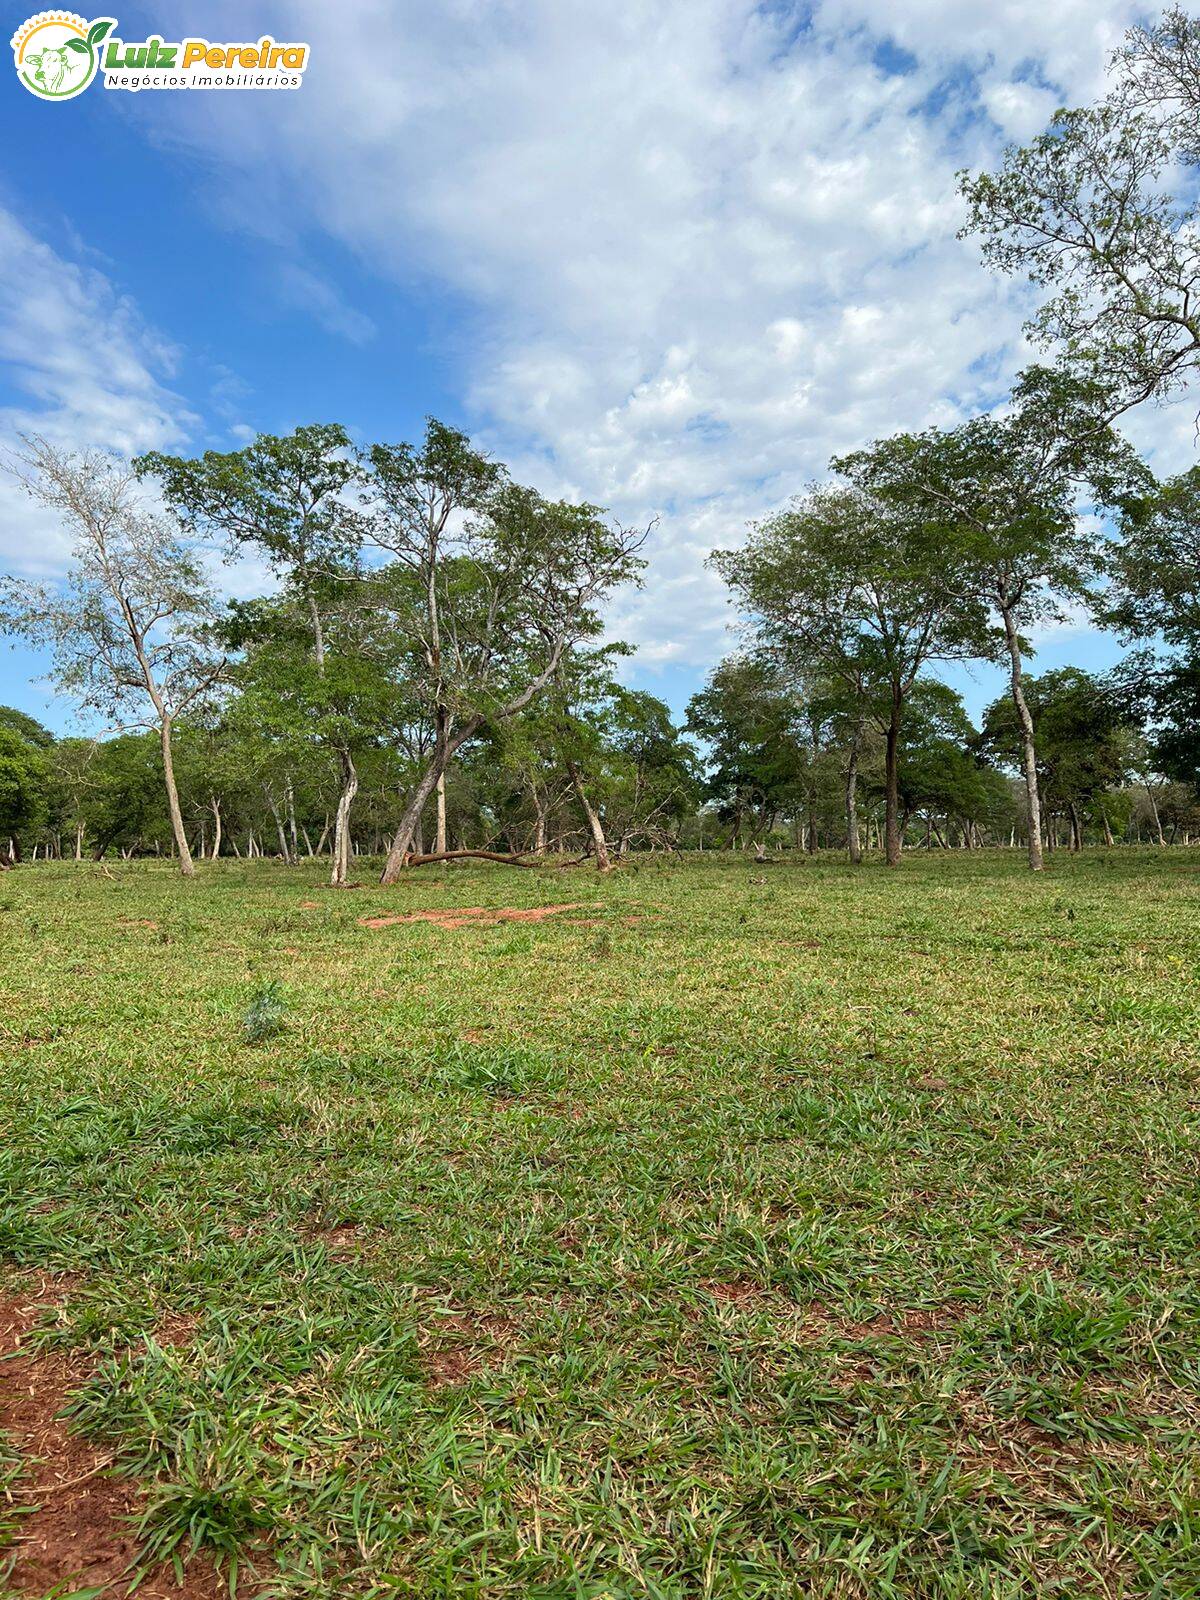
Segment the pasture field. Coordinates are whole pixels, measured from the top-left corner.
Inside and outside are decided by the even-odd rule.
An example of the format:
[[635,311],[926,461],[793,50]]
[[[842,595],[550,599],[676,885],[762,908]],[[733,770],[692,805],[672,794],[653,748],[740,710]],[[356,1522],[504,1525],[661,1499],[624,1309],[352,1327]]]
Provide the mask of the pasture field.
[[[605,879],[585,871],[428,868],[386,891],[360,861],[361,888],[330,892],[316,867],[221,863],[183,884],[165,864],[29,866],[0,876],[0,1289],[23,1354],[9,1365],[0,1542],[16,1594],[114,1593],[112,1563],[66,1571],[61,1523],[136,1509],[145,1567],[201,1546],[184,1588],[159,1568],[142,1593],[210,1594],[213,1560],[243,1595],[465,1597],[493,1600],[1200,1595],[1200,851],[1092,851],[1032,878],[1017,852],[912,855],[897,874],[837,861],[640,858]],[[368,920],[432,909],[571,907],[540,919]],[[29,1389],[64,1403],[76,1443],[30,1428]],[[39,1477],[38,1438],[62,1469]],[[109,1471],[140,1482],[114,1500]]]

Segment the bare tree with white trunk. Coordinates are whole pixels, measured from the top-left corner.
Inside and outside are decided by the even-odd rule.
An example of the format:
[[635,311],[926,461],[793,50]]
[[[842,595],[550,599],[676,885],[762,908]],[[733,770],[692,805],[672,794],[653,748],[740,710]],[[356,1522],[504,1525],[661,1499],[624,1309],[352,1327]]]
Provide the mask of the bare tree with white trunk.
[[227,665],[211,634],[218,606],[194,549],[185,542],[179,523],[142,499],[132,467],[98,451],[71,453],[36,435],[6,465],[33,500],[58,517],[73,539],[71,565],[61,586],[9,578],[0,581],[0,626],[52,651],[51,678],[84,711],[155,730],[159,736],[168,809],[181,871],[190,877],[195,870],[182,816],[172,756],[172,731],[178,719],[214,693]]

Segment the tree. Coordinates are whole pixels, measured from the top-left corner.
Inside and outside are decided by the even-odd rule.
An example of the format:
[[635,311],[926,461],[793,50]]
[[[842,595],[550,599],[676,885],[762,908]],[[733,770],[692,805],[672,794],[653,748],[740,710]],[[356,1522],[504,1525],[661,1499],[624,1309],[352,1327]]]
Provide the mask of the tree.
[[0,867],[7,867],[10,847],[13,856],[19,859],[23,835],[40,825],[46,818],[49,781],[47,758],[43,747],[20,735],[12,724],[23,714],[13,711],[11,721],[7,714],[11,708],[0,708],[0,842],[4,847],[4,853],[0,853]]
[[[1012,817],[1012,803],[1007,783],[997,772],[988,769],[974,750],[977,738],[960,695],[946,684],[930,679],[915,684],[905,719],[900,784],[904,826],[912,815],[925,815],[927,845],[933,837],[945,848],[950,842],[950,824],[957,822],[964,845],[975,845],[983,828]],[[942,835],[938,819],[946,823],[947,837]]]
[[[406,804],[390,848],[381,881],[392,884],[407,865],[419,819],[453,756],[486,726],[495,727],[527,708],[552,683],[567,649],[600,631],[596,607],[616,585],[637,579],[644,534],[609,525],[598,507],[547,501],[533,491],[516,487],[469,448],[464,438],[431,422],[423,448],[376,446],[370,451],[367,493],[373,540],[418,580],[381,595],[400,634],[420,640],[425,670],[418,688],[435,725],[434,746]],[[466,506],[469,513],[458,527],[450,513]]]
[[1120,541],[1110,552],[1109,567],[1112,583],[1107,605],[1107,620],[1129,636],[1160,634],[1169,644],[1200,651],[1200,468],[1195,468],[1155,486],[1146,493],[1126,497],[1121,506]]
[[96,451],[74,456],[35,436],[11,467],[33,500],[58,514],[74,538],[73,565],[61,589],[9,578],[0,586],[0,624],[53,651],[52,677],[61,690],[76,697],[82,709],[113,717],[135,716],[135,724],[157,731],[170,820],[181,871],[191,877],[194,868],[183,822],[172,757],[172,731],[175,721],[213,692],[227,663],[211,641],[217,606],[196,556],[172,518],[152,511],[136,497],[134,472]]
[[295,857],[294,825],[284,826],[283,809],[294,819],[296,767],[311,775],[327,763],[338,775],[330,884],[342,888],[348,883],[351,848],[350,812],[359,788],[359,759],[385,737],[394,694],[394,676],[388,669],[395,642],[363,581],[346,576],[335,581],[328,599],[323,592],[317,601],[326,647],[320,664],[315,660],[304,608],[293,591],[274,601],[258,601],[233,607],[229,640],[243,655],[232,676],[239,692],[228,713],[228,725],[243,752],[246,769],[258,772],[285,860]]
[[710,557],[755,623],[760,641],[802,670],[818,670],[840,681],[881,730],[885,740],[885,856],[889,867],[901,862],[898,771],[905,700],[923,667],[935,661],[967,659],[987,650],[986,607],[961,584],[962,553],[947,542],[945,527],[906,506],[902,498],[876,495],[869,491],[876,461],[889,448],[885,442],[834,464],[846,481],[810,489],[785,510],[755,526],[745,547]]
[[963,234],[981,236],[985,260],[1004,272],[1022,272],[1051,292],[1030,328],[1040,343],[1056,346],[1072,372],[1098,379],[1109,395],[1108,415],[1186,385],[1200,362],[1200,256],[1194,185],[1184,173],[1183,199],[1171,192],[1181,168],[1200,157],[1198,138],[1200,26],[1176,8],[1154,27],[1134,29],[1113,62],[1112,91],[1096,106],[1055,112],[1047,131],[1024,147],[1007,149],[998,173],[960,174],[960,186],[971,210]]
[[57,829],[67,829],[74,837],[73,855],[76,860],[82,860],[86,827],[86,802],[93,780],[92,767],[100,746],[97,740],[80,737],[58,739],[48,750],[52,822]]
[[1137,651],[1122,665],[1120,677],[1150,728],[1149,755],[1155,769],[1167,779],[1180,782],[1200,793],[1200,468],[1194,468],[1123,504],[1121,539],[1110,553],[1109,568],[1112,578],[1106,609],[1107,620],[1128,638],[1158,634],[1166,647],[1165,652]]
[[48,749],[54,745],[55,741],[54,735],[33,717],[13,707],[0,706],[0,727],[16,734],[28,743],[42,749]]
[[[1036,735],[1040,786],[1048,814],[1064,813],[1069,821],[1071,849],[1081,848],[1083,818],[1111,786],[1124,782],[1135,759],[1134,738],[1140,729],[1120,686],[1070,666],[1026,679],[1025,689]],[[985,713],[981,747],[1002,760],[1020,760],[1021,735],[1010,698],[994,702]]]
[[231,551],[246,545],[264,553],[285,584],[296,592],[310,619],[314,659],[320,668],[325,656],[324,627],[318,597],[322,581],[339,573],[359,548],[360,528],[352,506],[342,497],[358,472],[347,433],[339,424],[309,424],[285,436],[259,435],[253,443],[236,452],[207,452],[200,458],[175,457],[152,451],[134,460],[137,475],[156,477],[165,500],[189,529],[223,538]]
[[[313,666],[318,680],[327,673],[328,609],[336,602],[340,581],[356,573],[362,533],[361,520],[345,495],[359,474],[348,435],[339,424],[309,424],[286,436],[262,435],[239,452],[211,452],[193,460],[151,452],[134,462],[139,474],[157,477],[165,499],[190,529],[222,537],[230,551],[247,545],[264,553],[308,619]],[[334,881],[344,883],[351,808],[359,786],[350,740],[339,733],[345,725],[336,718],[325,726],[341,769],[341,792],[338,805]]]
[[1124,46],[1114,53],[1112,65],[1117,78],[1112,100],[1128,111],[1147,112],[1158,118],[1169,129],[1182,157],[1192,165],[1200,161],[1200,24],[1176,6],[1168,9],[1156,23],[1133,26],[1126,34]]
[[163,792],[156,745],[153,735],[128,733],[98,742],[90,769],[88,786],[83,798],[83,822],[94,858],[100,861],[111,847],[129,855],[141,847],[156,846],[171,821],[163,812]]
[[610,869],[610,847],[623,854],[637,837],[664,844],[670,841],[668,827],[693,803],[697,788],[695,754],[673,727],[667,707],[651,695],[623,687],[613,676],[613,661],[630,653],[628,647],[612,645],[590,650],[573,649],[564,657],[541,722],[543,746],[565,775],[585,823],[587,844],[600,872]]
[[947,544],[960,552],[959,582],[1000,619],[998,644],[1007,661],[1011,693],[1022,738],[1022,773],[1027,799],[1029,864],[1033,871],[1043,868],[1042,826],[1033,722],[1023,691],[1023,655],[1029,653],[1028,632],[1034,624],[1065,616],[1066,606],[1091,603],[1091,584],[1099,568],[1099,542],[1076,512],[1077,489],[1084,482],[1109,499],[1140,476],[1136,457],[1102,420],[1102,395],[1096,386],[1036,367],[1018,382],[1012,410],[1005,415],[977,417],[950,431],[933,429],[919,435],[897,435],[860,457],[859,479],[875,495],[905,507],[910,515],[944,527]]
[[[371,498],[376,512],[371,521],[372,539],[410,576],[419,602],[408,613],[417,626],[436,750],[445,751],[453,730],[453,713],[447,673],[446,629],[455,621],[447,610],[446,559],[453,568],[460,543],[451,520],[482,513],[488,501],[507,480],[504,469],[473,448],[467,435],[430,417],[420,447],[406,443],[374,445],[369,452]],[[436,778],[437,818],[435,854],[447,848],[445,778],[446,754]]]
[[801,800],[806,761],[799,705],[777,660],[762,652],[728,657],[713,670],[706,686],[688,703],[686,729],[707,745],[707,797],[717,803],[718,815],[731,825],[730,843],[740,843],[744,823],[749,822],[751,838],[759,848],[779,818],[794,813]]

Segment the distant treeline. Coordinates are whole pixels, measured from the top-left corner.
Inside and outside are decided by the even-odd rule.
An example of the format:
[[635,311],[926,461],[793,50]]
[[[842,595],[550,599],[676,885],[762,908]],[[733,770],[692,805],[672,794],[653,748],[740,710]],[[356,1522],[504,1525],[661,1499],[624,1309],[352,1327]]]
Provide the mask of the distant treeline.
[[[998,172],[962,175],[967,225],[993,268],[1029,277],[1043,292],[1029,335],[1047,352],[994,407],[954,427],[897,433],[833,460],[829,474],[712,558],[744,620],[743,647],[716,669],[679,729],[659,700],[621,685],[622,645],[601,644],[603,610],[620,587],[640,582],[647,529],[618,527],[599,507],[544,499],[453,429],[431,419],[421,442],[356,447],[342,427],[325,423],[192,459],[150,453],[129,464],[30,438],[12,470],[74,539],[74,562],[63,585],[3,581],[0,623],[51,650],[57,687],[92,719],[129,730],[103,742],[58,740],[11,712],[0,728],[0,837],[20,853],[172,852],[186,874],[199,854],[332,854],[331,881],[345,884],[354,852],[383,853],[385,883],[412,865],[469,849],[516,861],[550,851],[591,858],[601,868],[629,849],[728,846],[876,847],[896,866],[904,849],[1021,843],[1036,871],[1047,849],[1131,840],[1190,843],[1200,829],[1200,467],[1160,481],[1119,430],[1131,407],[1189,389],[1200,361],[1200,261],[1195,169],[1200,163],[1200,24],[1178,9],[1128,35],[1096,105],[1056,113],[1044,135],[1006,152]],[[1030,674],[1031,642],[1053,623],[1088,616],[1131,646],[1122,667],[1102,678],[1074,668]],[[976,660],[1003,664],[1009,689],[974,729],[939,669]],[[219,604],[212,581],[214,554],[246,556],[273,576],[261,597]]]

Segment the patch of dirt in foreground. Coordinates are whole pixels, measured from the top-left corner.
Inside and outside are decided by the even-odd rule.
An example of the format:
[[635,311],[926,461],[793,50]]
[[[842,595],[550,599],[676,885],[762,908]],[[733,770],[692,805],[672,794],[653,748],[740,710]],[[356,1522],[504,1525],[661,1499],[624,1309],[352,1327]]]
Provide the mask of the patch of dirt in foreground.
[[[25,1470],[16,1490],[30,1510],[18,1518],[9,1586],[14,1593],[39,1596],[81,1588],[114,1597],[126,1595],[139,1547],[131,1519],[139,1508],[137,1486],[131,1481],[106,1474],[112,1458],[69,1430],[59,1416],[71,1391],[87,1378],[85,1367],[65,1357],[26,1352],[27,1339],[42,1315],[61,1297],[63,1284],[47,1278],[39,1285],[0,1297],[0,1429],[22,1456]],[[141,1600],[220,1600],[229,1590],[210,1564],[192,1561],[181,1584],[168,1564],[149,1575],[136,1592]]]
[[421,910],[398,914],[383,914],[358,919],[361,925],[373,929],[414,922],[430,922],[442,927],[487,926],[505,922],[536,922],[563,912],[581,909],[585,903],[571,903],[533,908],[479,907]]

